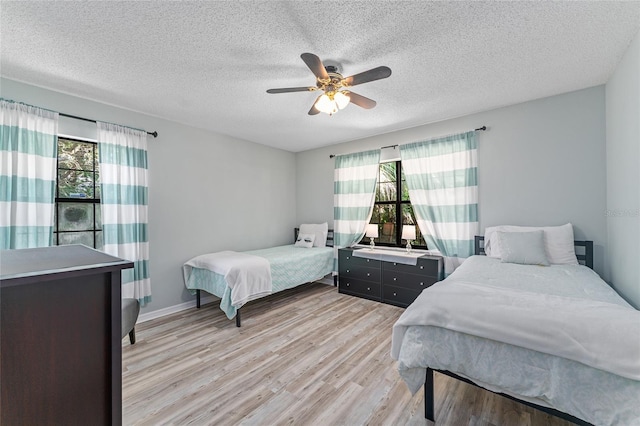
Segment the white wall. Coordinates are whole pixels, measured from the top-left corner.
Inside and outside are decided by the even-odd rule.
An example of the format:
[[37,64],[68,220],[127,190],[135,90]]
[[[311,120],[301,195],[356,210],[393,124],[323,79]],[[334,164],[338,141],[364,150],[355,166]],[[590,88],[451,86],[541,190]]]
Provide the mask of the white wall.
[[606,86],[606,114],[607,126],[606,130],[607,186],[607,228],[608,232],[607,257],[612,285],[636,307],[640,309],[640,33],[635,38]]
[[333,160],[329,160],[329,154],[344,154],[396,144],[402,144],[470,130],[486,124],[488,131],[477,133],[479,140],[478,156],[479,166],[479,212],[481,228],[499,224],[532,225],[557,225],[573,222],[576,239],[589,239],[595,242],[595,271],[605,276],[606,219],[604,213],[606,206],[605,131],[605,86],[596,87],[436,123],[315,150],[297,153],[297,216],[300,221],[333,221]]
[[[159,138],[149,137],[149,223],[150,267],[153,300],[142,312],[147,313],[195,299],[185,288],[180,266],[191,257],[204,253],[222,250],[247,250],[288,243],[293,240],[293,229],[296,225],[295,176],[295,156],[291,153],[91,101],[5,79],[0,81],[0,96],[64,113],[91,118],[158,132]],[[95,124],[61,118],[59,131],[63,134],[95,138]]]

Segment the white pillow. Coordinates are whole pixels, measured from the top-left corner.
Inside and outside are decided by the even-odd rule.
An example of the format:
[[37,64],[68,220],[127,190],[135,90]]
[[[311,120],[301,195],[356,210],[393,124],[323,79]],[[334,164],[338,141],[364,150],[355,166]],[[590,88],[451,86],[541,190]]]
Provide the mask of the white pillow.
[[322,224],[304,224],[300,225],[299,233],[304,234],[315,234],[315,239],[313,245],[315,247],[325,247],[327,239],[328,233],[328,223],[326,222]]
[[496,235],[496,231],[515,232],[527,232],[541,230],[544,232],[544,241],[547,258],[551,264],[578,264],[575,252],[573,229],[571,222],[561,226],[537,227],[512,226],[508,225],[489,227],[485,229],[485,254],[490,257],[502,258],[500,243]]
[[537,265],[548,266],[549,262],[545,252],[544,233],[541,229],[537,231],[521,232],[511,232],[497,231],[496,236],[500,244],[503,263],[513,263],[527,265]]
[[294,245],[294,246],[298,247],[309,248],[313,247],[314,242],[316,237],[315,234],[305,234],[299,233],[296,241]]

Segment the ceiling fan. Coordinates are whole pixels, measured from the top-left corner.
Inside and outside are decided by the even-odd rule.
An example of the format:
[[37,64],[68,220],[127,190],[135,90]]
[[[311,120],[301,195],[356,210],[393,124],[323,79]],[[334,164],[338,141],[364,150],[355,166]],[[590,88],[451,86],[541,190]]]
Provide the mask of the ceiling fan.
[[389,77],[391,73],[390,67],[382,66],[347,77],[343,77],[338,71],[337,66],[323,64],[319,57],[311,53],[302,53],[301,58],[314,74],[316,78],[316,86],[272,89],[267,90],[267,93],[283,93],[319,90],[323,92],[316,100],[307,114],[315,115],[321,112],[331,115],[347,106],[350,102],[363,108],[370,109],[376,106],[375,101],[346,89],[352,86]]

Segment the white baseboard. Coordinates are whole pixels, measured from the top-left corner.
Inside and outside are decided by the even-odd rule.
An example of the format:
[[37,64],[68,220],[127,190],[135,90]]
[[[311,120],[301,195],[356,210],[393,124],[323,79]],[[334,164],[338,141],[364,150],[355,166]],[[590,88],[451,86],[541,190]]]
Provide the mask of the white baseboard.
[[[196,307],[197,303],[195,300],[168,307],[156,310],[146,313],[140,314],[136,323],[140,323],[175,313],[186,310],[191,308]],[[219,298],[210,295],[205,297],[201,297],[201,305],[219,301]]]
[[[196,300],[193,300],[176,305],[156,310],[146,313],[140,314],[136,323],[140,323],[175,313],[196,307],[197,303]],[[201,305],[219,301],[220,299],[211,295],[205,297],[201,297]],[[328,285],[334,285],[333,276],[328,275],[323,278],[316,281]]]

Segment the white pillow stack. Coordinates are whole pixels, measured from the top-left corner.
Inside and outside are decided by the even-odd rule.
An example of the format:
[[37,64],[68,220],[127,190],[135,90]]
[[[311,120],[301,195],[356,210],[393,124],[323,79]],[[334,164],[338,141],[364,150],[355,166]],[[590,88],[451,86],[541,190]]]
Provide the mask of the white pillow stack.
[[325,247],[327,239],[328,233],[328,223],[326,222],[321,224],[304,224],[300,225],[299,232],[301,234],[314,234],[315,238],[313,243],[313,247]]
[[575,252],[573,229],[571,222],[561,226],[531,227],[505,225],[485,228],[485,254],[490,257],[502,258],[502,251],[497,231],[508,232],[520,232],[543,231],[544,235],[544,243],[546,255],[550,264],[570,264],[575,265],[579,264],[576,257]]

